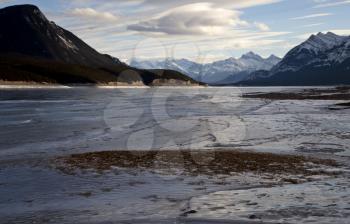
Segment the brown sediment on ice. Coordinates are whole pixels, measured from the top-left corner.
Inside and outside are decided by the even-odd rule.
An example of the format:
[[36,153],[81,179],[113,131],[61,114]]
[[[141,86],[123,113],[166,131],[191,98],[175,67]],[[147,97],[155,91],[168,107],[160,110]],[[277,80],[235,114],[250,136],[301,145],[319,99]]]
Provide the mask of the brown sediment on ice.
[[244,94],[243,97],[246,98],[254,98],[274,100],[350,100],[350,86],[344,86],[342,87],[318,89],[306,89],[302,91],[294,92],[279,92],[259,93],[252,93]]
[[337,167],[338,165],[335,161],[322,159],[313,158],[296,155],[284,155],[232,150],[217,150],[215,151],[149,151],[145,152],[141,151],[110,151],[76,154],[56,159],[56,163],[61,171],[69,173],[73,173],[78,170],[84,170],[107,171],[116,168],[129,168],[145,170],[160,170],[164,171],[176,169],[180,169],[185,173],[191,175],[229,175],[233,173],[241,173],[245,172],[302,175],[318,175],[323,173],[314,168],[327,166],[328,167]]

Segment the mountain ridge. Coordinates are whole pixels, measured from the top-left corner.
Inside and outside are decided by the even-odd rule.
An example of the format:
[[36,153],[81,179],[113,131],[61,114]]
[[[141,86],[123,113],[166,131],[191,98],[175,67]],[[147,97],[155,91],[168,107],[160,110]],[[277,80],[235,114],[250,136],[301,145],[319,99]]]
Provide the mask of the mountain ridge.
[[[192,73],[177,64],[178,60],[167,59],[166,63],[163,61],[150,63],[148,66],[168,66],[175,70],[179,69],[193,78],[214,85],[283,85],[287,86],[298,85],[335,85],[350,84],[350,36],[340,36],[330,32],[324,33],[320,32],[311,36],[299,45],[293,48],[281,59],[273,55],[267,58],[263,58],[253,52],[249,52],[243,55],[239,58],[232,57],[227,59],[206,64],[199,64],[187,60],[186,63],[191,65],[189,68]],[[264,64],[263,60],[270,61],[270,64]],[[135,64],[136,67],[140,66]]]
[[257,71],[263,69],[270,69],[281,60],[281,59],[274,55],[272,55],[266,58],[263,58],[259,55],[252,52],[248,52],[239,58],[232,57],[222,60],[202,64],[185,59],[173,59],[169,58],[162,60],[146,60],[132,59],[129,63],[129,65],[140,68],[148,69],[155,68],[163,68],[176,70],[186,74],[196,80],[212,84],[216,84],[230,80],[234,80],[238,81],[242,80],[252,72]]
[[244,85],[333,85],[350,84],[350,36],[339,36],[331,32],[325,34],[321,32],[315,35],[312,35],[304,42],[290,50],[282,60],[269,71],[259,71],[252,74],[248,79],[237,84]]
[[[120,62],[117,58],[104,54],[98,52],[72,33],[49,21],[36,5],[25,4],[6,7],[0,10],[0,55],[2,59],[0,63],[0,79],[4,82],[9,82],[34,81],[44,83],[52,83],[75,84],[82,81],[82,84],[107,84],[124,83],[127,85],[136,84],[152,85],[156,83],[166,84],[168,80],[172,82],[175,80],[181,81],[184,85],[196,85],[201,84],[178,72],[166,70],[158,71],[137,69]],[[50,63],[53,67],[46,66],[46,63]],[[82,71],[90,71],[87,74]]]

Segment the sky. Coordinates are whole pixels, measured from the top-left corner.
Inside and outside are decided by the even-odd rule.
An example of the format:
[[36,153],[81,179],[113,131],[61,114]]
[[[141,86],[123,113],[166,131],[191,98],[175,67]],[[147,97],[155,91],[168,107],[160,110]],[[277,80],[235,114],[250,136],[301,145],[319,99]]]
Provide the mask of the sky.
[[243,54],[252,51],[266,57],[272,54],[282,57],[292,48],[304,41],[312,34],[331,31],[339,35],[350,35],[350,28],[348,22],[350,10],[350,0],[211,0],[71,0],[0,0],[0,7],[18,4],[33,4],[38,6],[48,18],[62,27],[71,31],[98,51],[112,55],[126,62],[134,58],[143,59],[184,58],[201,63],[206,63],[231,57],[239,57]]

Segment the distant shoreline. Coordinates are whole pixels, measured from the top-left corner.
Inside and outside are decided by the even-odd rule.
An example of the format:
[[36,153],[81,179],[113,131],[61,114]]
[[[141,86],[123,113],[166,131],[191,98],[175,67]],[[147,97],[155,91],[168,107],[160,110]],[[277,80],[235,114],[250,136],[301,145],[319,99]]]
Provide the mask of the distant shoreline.
[[342,87],[350,87],[346,85],[339,85],[317,86],[223,86],[201,85],[143,85],[136,85],[130,84],[132,85],[100,84],[83,84],[85,83],[77,84],[75,83],[63,85],[65,84],[42,83],[28,82],[0,82],[0,89],[58,89],[81,88],[89,88],[112,89],[137,89],[160,88],[269,88],[273,89],[274,88],[284,88],[288,89],[293,88],[299,88],[312,89]]
[[195,85],[191,86],[180,86],[182,85],[176,86],[145,86],[127,85],[121,86],[123,85],[92,85],[84,84],[64,85],[44,84],[34,84],[30,83],[32,84],[0,84],[0,89],[60,89],[81,88],[89,88],[110,89],[139,89],[160,88],[206,88],[206,86],[199,86]]

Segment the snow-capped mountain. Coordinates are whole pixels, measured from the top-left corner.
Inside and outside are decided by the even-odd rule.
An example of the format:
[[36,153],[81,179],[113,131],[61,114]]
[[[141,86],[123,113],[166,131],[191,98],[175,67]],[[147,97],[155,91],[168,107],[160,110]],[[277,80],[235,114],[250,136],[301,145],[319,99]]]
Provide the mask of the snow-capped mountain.
[[[312,63],[324,61],[324,57],[327,52],[338,46],[340,46],[349,39],[349,37],[339,36],[333,33],[329,32],[325,34],[323,33],[318,33],[317,35],[313,35],[307,40],[298,46],[292,49],[277,66],[274,67],[271,72],[271,75],[275,74],[279,72],[288,71],[297,71],[303,67]],[[328,58],[331,60],[332,62],[332,58]],[[333,58],[336,59],[336,57]]]
[[176,59],[154,60],[143,60],[133,59],[128,63],[130,66],[142,69],[168,69],[177,71],[188,75],[193,78],[198,78],[201,70],[202,65],[191,61],[186,59]]
[[200,81],[212,84],[224,84],[228,82],[238,82],[244,80],[246,76],[250,74],[255,71],[262,70],[268,70],[278,63],[281,59],[273,55],[265,59],[258,55],[252,52],[250,52],[237,59],[232,57],[224,60],[218,61],[212,62],[214,63],[201,64],[184,59],[149,60],[141,60],[133,59],[130,63],[131,66],[144,69],[157,69],[162,68],[175,70],[184,73],[197,80]]
[[234,58],[230,58],[222,61],[217,61],[213,63],[204,65],[202,76],[202,80],[209,83],[220,84],[235,83],[243,80],[252,73],[259,70],[269,70],[281,60],[281,59],[273,55],[265,59],[258,55],[252,52],[248,52],[250,53],[245,54],[239,59]]
[[262,71],[254,73],[249,76],[244,84],[265,85],[323,85],[346,84],[350,84],[350,36],[339,36],[333,33],[329,32],[327,33],[318,33],[317,35],[313,35],[308,39],[288,52],[281,62],[280,62],[269,71],[262,72]]

